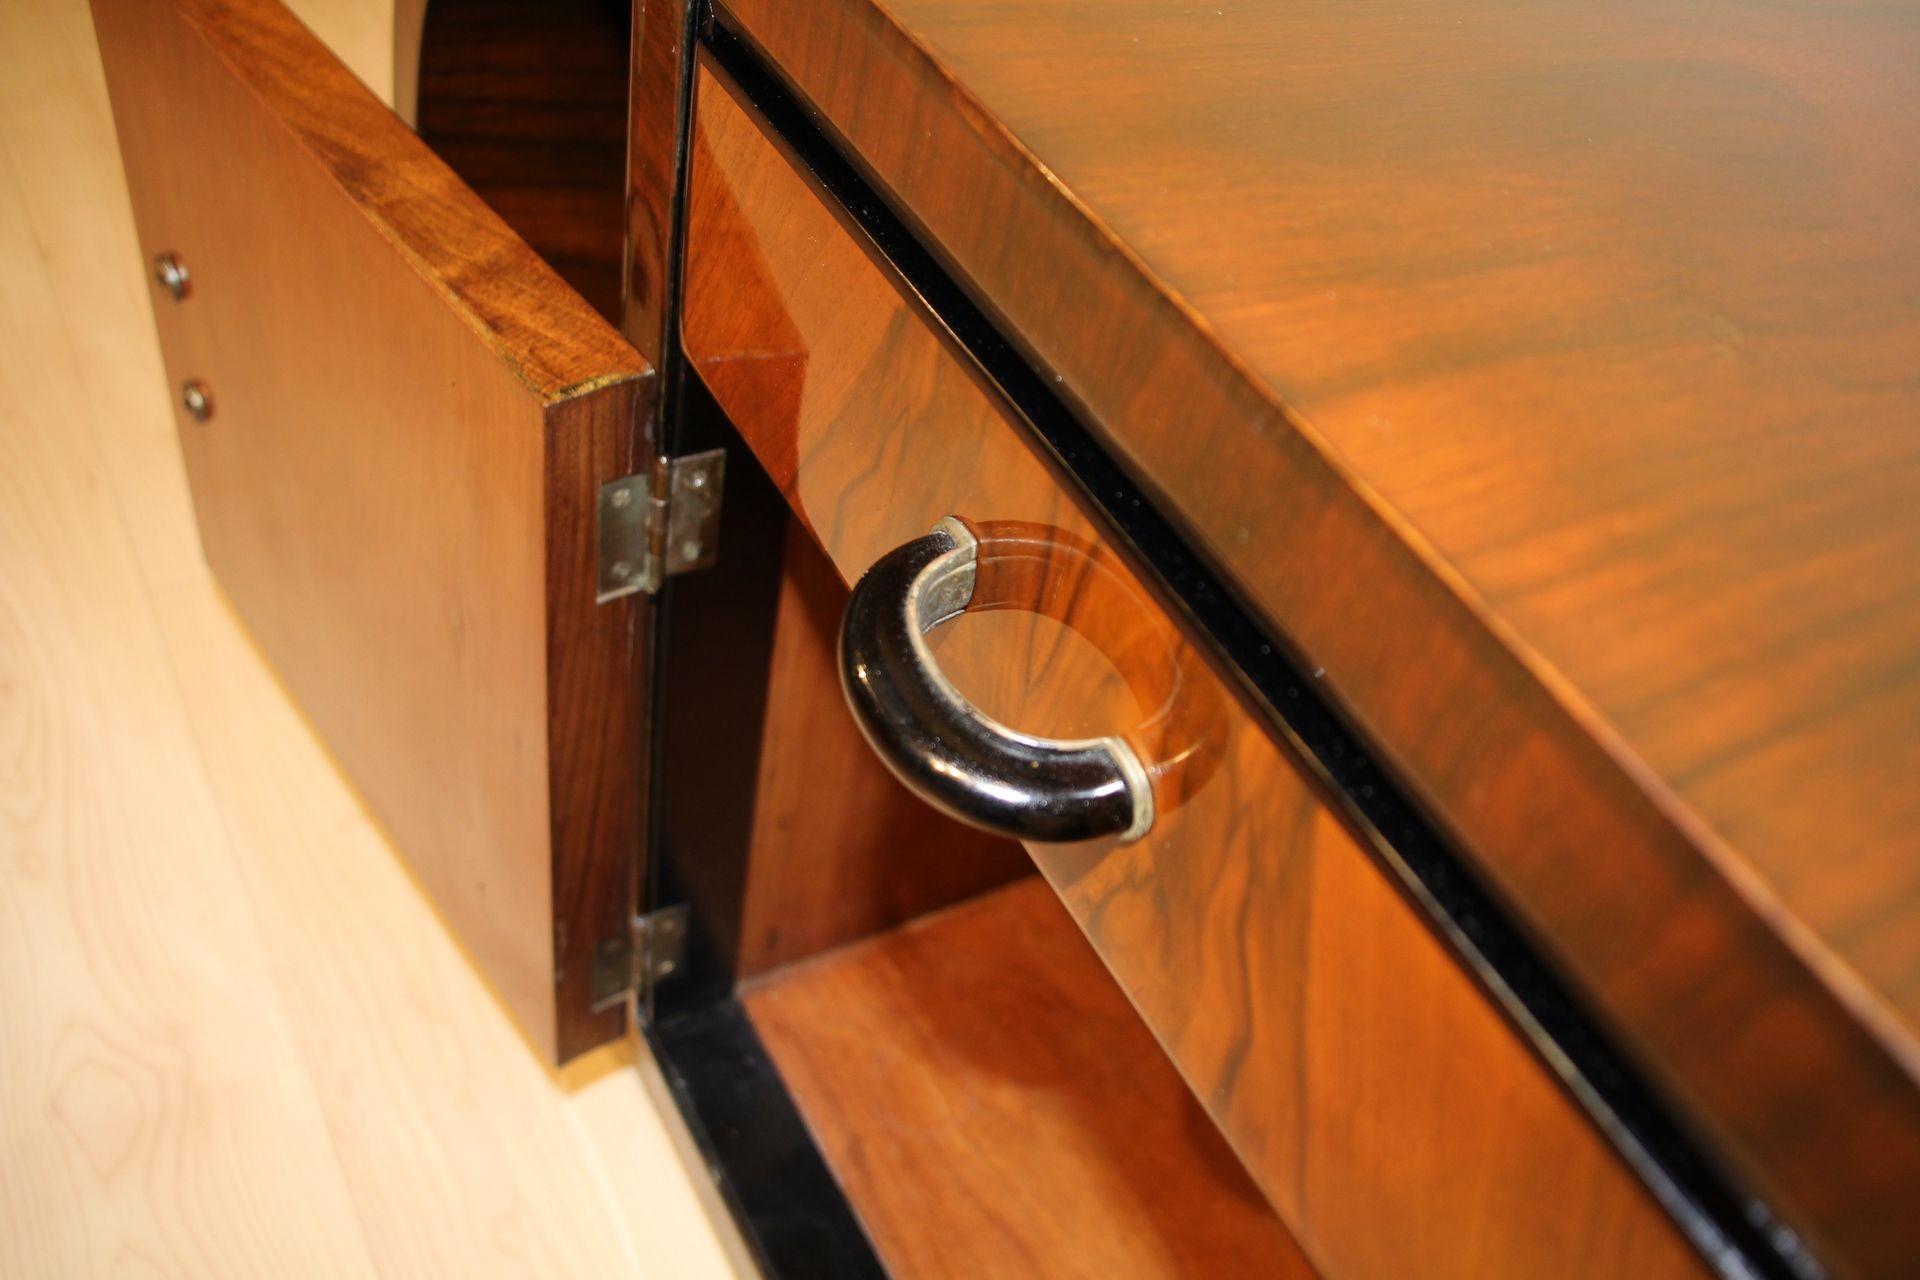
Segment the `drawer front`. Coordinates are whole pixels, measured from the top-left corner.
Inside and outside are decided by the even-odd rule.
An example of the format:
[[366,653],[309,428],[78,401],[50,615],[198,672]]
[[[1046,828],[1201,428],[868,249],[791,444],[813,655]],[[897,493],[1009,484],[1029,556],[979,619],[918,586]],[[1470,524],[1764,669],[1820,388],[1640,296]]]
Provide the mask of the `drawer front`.
[[[638,682],[631,678],[637,603],[596,605],[594,515],[599,485],[634,469],[636,417],[651,385],[648,366],[275,0],[100,0],[93,9],[141,243],[149,264],[168,253],[187,276],[149,283],[205,556],[252,636],[538,1050],[557,1061],[620,1033],[621,1010],[593,1010],[591,962],[596,942],[623,935],[637,831]],[[197,414],[180,402],[188,382],[201,388]]]
[[[1701,1275],[1703,1267],[1647,1193],[1282,752],[1203,666],[1191,663],[1210,759],[1176,789],[1156,788],[1152,830],[1136,843],[1030,844],[1029,851],[1240,1156],[1321,1267],[1334,1277]],[[683,336],[693,363],[845,580],[852,582],[880,557],[952,515],[979,529],[1007,521],[1048,528],[1124,576],[1089,520],[1027,444],[1022,431],[841,221],[715,66],[699,68]],[[1056,726],[1103,716],[1099,681],[1069,687],[1046,678],[1063,646],[1057,619],[1000,612],[970,643],[940,647],[939,660],[970,695],[986,690],[992,713],[1026,728],[1037,716]]]

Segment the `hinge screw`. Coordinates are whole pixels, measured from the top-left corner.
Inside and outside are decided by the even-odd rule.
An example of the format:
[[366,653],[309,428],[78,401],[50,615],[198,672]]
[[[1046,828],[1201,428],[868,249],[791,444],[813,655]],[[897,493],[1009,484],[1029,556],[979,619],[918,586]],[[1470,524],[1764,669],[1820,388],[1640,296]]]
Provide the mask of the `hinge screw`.
[[612,506],[623,509],[631,505],[631,492],[624,488],[613,490],[609,500]]
[[190,286],[190,274],[187,268],[173,252],[164,252],[157,255],[154,261],[154,271],[156,280],[175,301],[180,301],[188,294]]
[[628,562],[623,560],[614,562],[610,570],[612,576],[618,580],[624,581],[632,578],[632,565]]

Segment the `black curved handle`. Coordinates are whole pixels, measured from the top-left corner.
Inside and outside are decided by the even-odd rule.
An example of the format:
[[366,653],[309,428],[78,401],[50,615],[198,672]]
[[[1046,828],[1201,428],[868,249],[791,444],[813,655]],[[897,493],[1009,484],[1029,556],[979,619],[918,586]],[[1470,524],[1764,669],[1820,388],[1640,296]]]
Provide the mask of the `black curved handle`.
[[1000,834],[1034,842],[1071,842],[1111,836],[1137,840],[1152,825],[1153,795],[1148,775],[1133,751],[1121,738],[1064,741],[1027,736],[1001,725],[979,712],[941,674],[924,642],[924,633],[965,610],[973,592],[977,541],[961,522],[948,518],[932,532],[885,555],[855,585],[841,625],[839,653],[842,688],[864,736],[895,775],[918,796],[955,818]]

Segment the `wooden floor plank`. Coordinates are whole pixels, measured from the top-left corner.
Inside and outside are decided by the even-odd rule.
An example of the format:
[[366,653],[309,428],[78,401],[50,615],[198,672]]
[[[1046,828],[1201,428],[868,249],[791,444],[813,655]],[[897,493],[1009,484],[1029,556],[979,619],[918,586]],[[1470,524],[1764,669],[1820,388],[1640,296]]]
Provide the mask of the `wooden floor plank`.
[[[275,921],[276,945],[265,961],[288,1006],[304,1013],[294,1026],[375,1255],[393,1275],[472,1274],[509,1270],[567,1276],[642,1274],[632,1223],[617,1213],[569,1115],[569,1101],[550,1081],[476,974],[256,657],[212,587],[194,584],[160,594],[162,628],[232,841],[244,850],[240,876],[262,920]],[[380,1102],[369,1116],[367,1094]]]
[[16,173],[0,156],[0,352],[0,609],[0,1074],[0,1273],[25,1275],[96,1274],[137,1267],[168,1274],[343,1274],[367,1271],[371,1260],[283,1008],[260,962],[269,942],[235,887],[235,866],[162,654],[150,642],[156,623],[107,481],[74,428],[87,392],[47,320],[57,298],[26,228]]
[[0,7],[0,139],[18,177],[16,196],[36,257],[57,295],[57,304],[38,317],[42,341],[59,343],[79,390],[64,429],[90,435],[146,578],[157,583],[201,579],[208,575],[195,533],[136,240],[100,63],[86,6],[62,0],[21,0]]

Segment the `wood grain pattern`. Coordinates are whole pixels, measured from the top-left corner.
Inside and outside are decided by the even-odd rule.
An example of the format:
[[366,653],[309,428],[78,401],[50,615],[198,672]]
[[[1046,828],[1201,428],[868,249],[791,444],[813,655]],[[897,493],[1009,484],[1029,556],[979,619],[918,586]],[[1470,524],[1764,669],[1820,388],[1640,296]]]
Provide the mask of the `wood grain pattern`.
[[1666,4],[1406,2],[1244,6],[1123,0],[1092,6],[845,0],[798,6],[739,0],[730,10],[1262,611],[1464,844],[1660,1083],[1838,1268],[1906,1275],[1920,1257],[1906,1208],[1920,1201],[1920,789],[1920,522],[1911,499],[1919,458],[1909,426],[1920,407],[1920,235],[1911,216],[1920,188],[1902,142],[1920,127],[1920,17],[1897,7],[1738,4],[1677,14]]
[[[699,1163],[681,1168],[630,1062],[617,1058],[572,1096],[528,1049],[524,1034],[476,975],[473,956],[449,931],[292,706],[212,585],[203,581],[156,597],[167,656],[225,828],[239,851],[231,893],[246,899],[273,933],[241,962],[267,975],[302,1058],[291,1076],[313,1090],[325,1124],[324,1151],[343,1173],[360,1230],[383,1271],[417,1274],[725,1275],[708,1219],[698,1208]],[[259,1225],[272,1231],[301,1212],[296,1204]],[[603,1117],[622,1128],[599,1131]]]
[[594,501],[600,483],[631,470],[636,421],[650,388],[647,365],[272,0],[103,0],[95,11],[144,253],[177,252],[192,271],[192,293],[178,304],[154,285],[153,304],[171,384],[202,377],[213,389],[212,419],[178,418],[206,556],[260,645],[542,1054],[560,1061],[619,1033],[620,1012],[589,1013],[593,945],[624,930],[637,837],[638,722],[633,637],[639,605],[594,605]]
[[[1329,1274],[1345,1277],[1699,1275],[1699,1264],[1649,1197],[1262,729],[1218,689],[1220,763],[1187,795],[1158,793],[1154,832],[1133,846],[1031,846],[1032,853],[1120,983],[1310,1255]],[[1097,543],[1095,532],[994,401],[896,289],[712,69],[702,66],[696,121],[685,330],[689,356],[846,580],[949,513],[978,524],[1011,519],[1055,528],[1063,540]],[[1125,711],[1143,684],[1084,666],[1073,623],[1127,661],[1109,616],[1066,606],[1058,619],[1009,611],[968,615],[963,633],[942,641],[941,660],[990,711],[1031,732],[1115,731],[1132,723],[1087,724],[1088,706]]]
[[797,526],[788,533],[775,627],[735,969],[742,979],[871,935],[1034,871],[1020,845],[979,832],[936,814],[897,783],[871,751],[846,713],[835,660],[836,639],[847,592],[831,562]]
[[424,142],[520,237],[601,315],[617,325],[621,308],[628,109],[629,0],[569,0],[532,7],[510,0],[437,0],[427,9],[419,49],[416,128]]
[[22,0],[0,6],[0,419],[0,1275],[551,1275],[717,1277],[729,1274],[696,1197],[697,1162],[683,1167],[635,1071],[557,1089],[385,843],[223,603],[200,554],[137,243],[88,9],[83,0]]
[[631,29],[627,179],[626,253],[621,328],[628,340],[654,365],[663,366],[675,331],[668,294],[673,231],[679,198],[685,99],[685,50],[689,0],[634,0]]
[[1042,1275],[1052,1277],[1257,1276],[1311,1280],[1313,1270],[1210,1125],[1046,887],[1031,880],[774,976],[744,996],[750,1015],[883,1259],[896,1274],[923,1277]]
[[[93,385],[62,340],[60,281],[48,278],[19,168],[21,92],[39,90],[42,77],[15,60],[21,47],[53,60],[19,8],[0,12],[0,84],[6,147],[0,151],[0,261],[9,276],[0,303],[0,477],[0,877],[0,1271],[10,1275],[102,1274],[118,1268],[179,1273],[366,1270],[372,1259],[272,979],[250,962],[268,946],[265,931],[235,888],[233,859],[164,655],[152,640],[158,620],[89,416]],[[284,1230],[260,1230],[266,1217],[284,1217]]]

